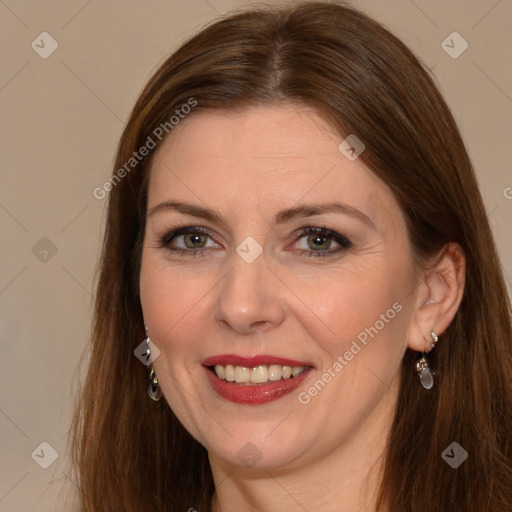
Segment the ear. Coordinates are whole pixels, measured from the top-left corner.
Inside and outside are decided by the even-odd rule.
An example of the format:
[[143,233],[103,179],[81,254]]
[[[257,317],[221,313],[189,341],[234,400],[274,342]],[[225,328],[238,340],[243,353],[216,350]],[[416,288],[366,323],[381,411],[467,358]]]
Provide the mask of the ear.
[[416,295],[415,309],[412,314],[407,337],[408,347],[419,352],[430,352],[432,345],[432,339],[430,335],[432,331],[438,336],[445,331],[453,319],[459,307],[463,295],[465,280],[466,259],[463,249],[459,244],[452,242],[445,245],[441,251],[434,257],[422,271],[421,280]]

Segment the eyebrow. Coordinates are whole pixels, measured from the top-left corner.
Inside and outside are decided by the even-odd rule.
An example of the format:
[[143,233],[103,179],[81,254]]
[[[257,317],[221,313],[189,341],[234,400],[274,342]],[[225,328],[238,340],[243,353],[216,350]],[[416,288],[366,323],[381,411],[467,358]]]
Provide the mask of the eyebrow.
[[[361,221],[373,229],[376,229],[374,223],[366,214],[355,208],[339,202],[331,202],[324,204],[309,204],[285,209],[280,211],[275,214],[273,220],[274,224],[284,224],[296,218],[305,218],[326,213],[340,213]],[[197,217],[218,224],[227,224],[223,216],[217,212],[209,208],[185,202],[167,200],[149,209],[148,213],[148,217],[160,212],[171,211],[176,211],[182,214]]]

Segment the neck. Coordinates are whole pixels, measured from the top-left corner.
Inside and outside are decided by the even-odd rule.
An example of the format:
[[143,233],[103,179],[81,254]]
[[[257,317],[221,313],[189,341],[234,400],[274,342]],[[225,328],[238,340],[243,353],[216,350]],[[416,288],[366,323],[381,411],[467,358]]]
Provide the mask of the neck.
[[388,435],[396,405],[396,394],[390,389],[378,406],[348,441],[327,455],[304,464],[297,461],[286,466],[288,467],[251,469],[231,466],[210,453],[210,462],[216,488],[212,501],[212,512],[237,512],[241,510],[252,512],[280,512],[284,510],[291,512],[301,512],[312,510],[319,512],[375,512]]

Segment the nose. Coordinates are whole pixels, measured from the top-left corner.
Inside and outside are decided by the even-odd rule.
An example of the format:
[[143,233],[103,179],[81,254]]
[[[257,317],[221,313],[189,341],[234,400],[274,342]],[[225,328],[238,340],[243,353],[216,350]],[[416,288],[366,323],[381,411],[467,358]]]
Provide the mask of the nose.
[[285,317],[285,306],[283,285],[270,268],[263,253],[254,262],[248,263],[235,252],[231,268],[219,284],[214,313],[214,317],[221,325],[234,331],[239,334],[248,334],[268,330],[276,327],[282,323]]

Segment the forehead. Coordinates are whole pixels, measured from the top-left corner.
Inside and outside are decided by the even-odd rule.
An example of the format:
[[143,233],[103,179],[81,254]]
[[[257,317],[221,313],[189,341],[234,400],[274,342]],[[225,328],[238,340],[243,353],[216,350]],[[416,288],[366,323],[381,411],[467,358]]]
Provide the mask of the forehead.
[[401,213],[395,200],[388,187],[364,165],[361,159],[350,161],[337,148],[343,139],[331,125],[311,108],[294,105],[253,107],[234,112],[221,110],[197,112],[182,121],[171,133],[158,150],[152,163],[148,203],[149,207],[167,199],[201,200],[214,207],[249,207],[265,213],[301,202],[343,201],[364,211],[377,224],[384,210],[390,220]]
[[[287,159],[309,160],[320,156],[339,155],[337,147],[341,139],[334,131],[332,127],[313,110],[294,105],[250,107],[239,111],[211,110],[192,114],[177,126],[158,151],[159,156],[166,153],[183,161],[193,162],[202,156],[215,159],[217,164],[237,159],[246,162],[255,157],[259,159],[268,160],[265,164],[272,166],[270,161],[277,158],[283,161]],[[245,172],[258,166],[250,166]],[[265,172],[265,168],[260,168],[258,172]]]

